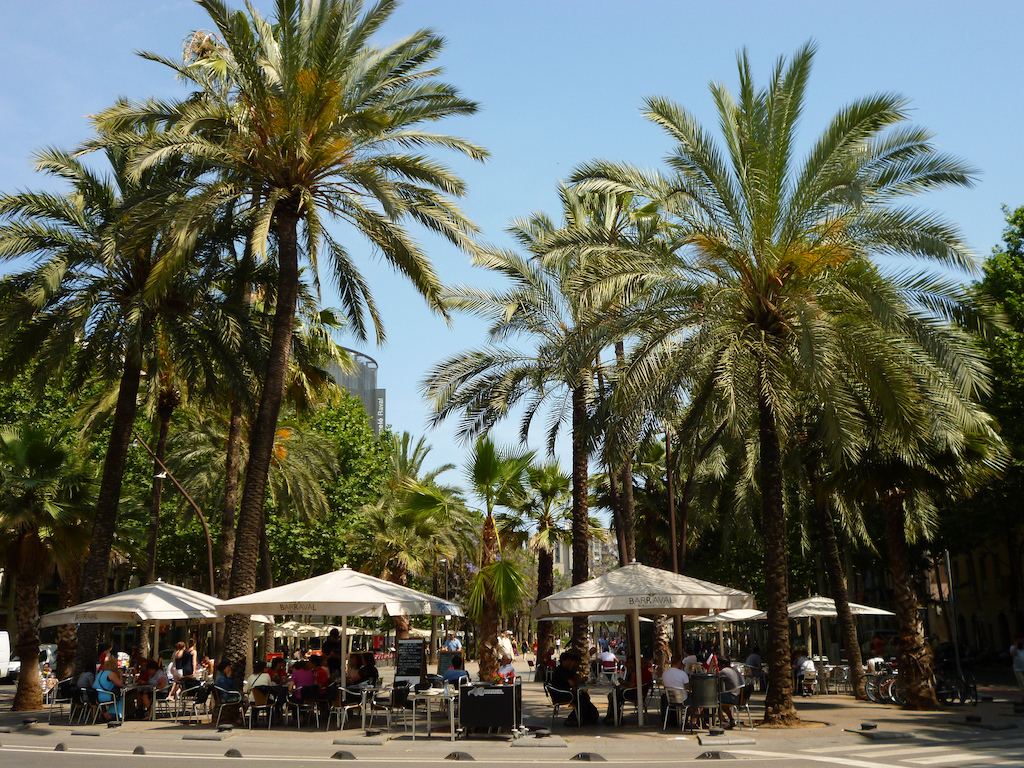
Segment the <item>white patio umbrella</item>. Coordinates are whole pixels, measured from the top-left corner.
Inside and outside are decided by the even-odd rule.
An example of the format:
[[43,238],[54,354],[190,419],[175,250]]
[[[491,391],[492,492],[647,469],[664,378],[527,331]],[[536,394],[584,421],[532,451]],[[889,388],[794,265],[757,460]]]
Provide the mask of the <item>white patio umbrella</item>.
[[[633,623],[635,672],[637,681],[642,677],[639,643],[640,614],[705,615],[710,612],[755,607],[753,596],[742,591],[639,564],[634,562],[596,578],[557,593],[539,601],[533,613],[534,617],[609,614],[627,614]],[[639,724],[643,724],[643,706],[638,708]]]
[[717,633],[719,649],[719,654],[724,654],[724,648],[723,625],[735,622],[757,620],[766,618],[766,613],[754,609],[733,609],[735,610],[725,611],[692,620],[698,623],[705,623],[717,625]]
[[[823,647],[821,629],[821,618],[838,617],[834,599],[816,595],[811,597],[789,604],[787,610],[790,619],[812,618],[816,621],[819,656]],[[872,607],[850,602],[849,606],[853,615],[893,616],[893,613],[884,609]],[[813,648],[810,655],[813,655]]]
[[[46,614],[41,618],[40,627],[48,627],[63,624],[83,624],[88,623],[121,624],[151,621],[156,623],[189,620],[212,622],[219,620],[218,607],[224,602],[217,597],[157,580],[158,581]],[[270,617],[262,615],[252,615],[252,620],[272,624]]]
[[[219,615],[261,613],[336,616],[342,616],[342,635],[348,635],[346,619],[350,616],[417,615],[424,614],[464,616],[462,608],[457,604],[353,570],[346,565],[340,570],[225,601],[217,608]],[[346,662],[348,643],[343,643],[342,669]]]

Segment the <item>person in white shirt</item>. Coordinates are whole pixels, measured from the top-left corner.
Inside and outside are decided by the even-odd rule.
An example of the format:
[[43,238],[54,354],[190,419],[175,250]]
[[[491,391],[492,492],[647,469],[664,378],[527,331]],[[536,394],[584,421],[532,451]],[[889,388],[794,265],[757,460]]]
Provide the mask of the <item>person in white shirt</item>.
[[[663,671],[662,676],[662,682],[666,690],[669,689],[682,689],[686,691],[686,696],[688,699],[690,686],[689,677],[684,668],[684,661],[682,655],[675,651],[672,656],[670,666]],[[667,693],[662,695],[661,702],[662,721],[665,721],[665,711],[668,707],[669,701]]]
[[502,653],[500,664],[498,671],[498,674],[504,677],[515,674],[515,670],[511,655]]
[[498,652],[503,655],[507,655],[511,658],[514,653],[512,642],[509,636],[508,630],[503,630],[497,641]]
[[805,649],[798,649],[798,656],[794,666],[795,686],[799,691],[801,696],[807,696],[804,686],[804,681],[806,673],[815,671],[814,663],[806,654]]

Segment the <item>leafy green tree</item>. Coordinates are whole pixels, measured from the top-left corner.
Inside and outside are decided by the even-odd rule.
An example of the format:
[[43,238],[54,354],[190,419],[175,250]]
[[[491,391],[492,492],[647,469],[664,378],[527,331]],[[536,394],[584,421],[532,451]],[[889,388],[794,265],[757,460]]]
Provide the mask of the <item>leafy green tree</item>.
[[[232,12],[218,0],[200,0],[220,37],[198,53],[200,59],[184,65],[155,56],[197,90],[190,98],[174,103],[119,104],[100,117],[100,124],[113,126],[164,121],[172,128],[149,145],[140,169],[168,155],[189,156],[210,172],[176,216],[184,229],[202,222],[211,211],[236,198],[258,199],[254,240],[260,252],[270,229],[276,233],[278,268],[274,323],[258,409],[250,434],[249,458],[240,506],[231,595],[249,594],[255,587],[259,526],[287,374],[299,282],[300,249],[316,268],[324,250],[353,334],[366,337],[365,313],[369,313],[379,340],[384,338],[379,316],[368,287],[348,252],[324,231],[324,214],[348,222],[440,312],[439,282],[426,256],[405,228],[412,221],[470,251],[474,229],[451,200],[465,191],[460,178],[420,152],[423,147],[441,147],[481,160],[486,152],[467,141],[421,129],[428,123],[475,112],[477,106],[440,81],[431,63],[441,51],[443,39],[426,29],[387,46],[371,40],[392,13],[395,4],[387,0],[365,9],[359,0],[276,0],[274,19],[266,20],[250,5],[247,13]],[[232,661],[245,657],[247,625],[237,617],[227,623],[225,653]]]
[[756,455],[767,594],[769,686],[765,720],[776,723],[795,722],[789,661],[786,509],[784,503],[783,446],[802,394],[822,403],[832,460],[837,463],[864,431],[851,393],[856,381],[887,419],[897,423],[907,415],[901,408],[916,390],[907,371],[921,360],[938,361],[958,389],[973,397],[987,386],[984,371],[957,323],[972,315],[962,286],[936,272],[910,270],[884,277],[870,260],[874,255],[915,258],[919,263],[969,270],[974,264],[955,229],[931,214],[900,204],[903,198],[935,188],[970,183],[971,168],[935,150],[926,131],[906,125],[907,101],[891,94],[868,97],[841,109],[801,163],[795,157],[797,123],[803,107],[815,46],[808,44],[773,69],[767,87],[757,88],[745,53],[739,57],[739,91],[735,97],[721,84],[711,85],[725,146],[719,146],[688,111],[662,98],[648,98],[646,115],[675,140],[667,177],[604,161],[580,168],[573,178],[587,189],[637,191],[660,202],[676,227],[673,258],[626,254],[619,267],[593,279],[591,293],[614,292],[619,301],[625,284],[631,296],[626,312],[637,306],[636,327],[643,329],[630,357],[639,379],[627,397],[657,402],[666,390],[686,385],[694,402],[722,404],[735,431],[752,415],[757,431]]
[[55,562],[63,569],[77,562],[85,548],[85,519],[90,498],[91,479],[82,472],[79,462],[63,445],[68,436],[63,432],[47,433],[34,426],[0,427],[0,532],[3,542],[0,556],[14,585],[17,628],[16,651],[24,663],[18,682],[12,707],[15,711],[38,710],[43,707],[43,694],[34,661],[39,657],[39,583],[51,572]]

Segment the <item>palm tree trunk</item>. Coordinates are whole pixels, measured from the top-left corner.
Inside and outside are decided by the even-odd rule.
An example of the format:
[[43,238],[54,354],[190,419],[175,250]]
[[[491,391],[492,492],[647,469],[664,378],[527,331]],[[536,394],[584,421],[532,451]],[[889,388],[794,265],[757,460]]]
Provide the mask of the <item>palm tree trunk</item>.
[[[589,559],[588,454],[586,445],[587,411],[586,389],[581,385],[572,389],[572,498],[571,517],[572,539],[572,585],[580,584],[589,580]],[[587,643],[588,631],[587,618],[574,616],[571,646],[586,663],[589,650]],[[584,663],[580,669],[588,669]]]
[[636,560],[636,513],[633,484],[632,460],[627,458],[621,468],[620,486],[621,512],[620,518],[622,523],[626,558],[628,564]]
[[[279,266],[277,300],[271,340],[258,411],[251,428],[248,459],[237,527],[235,556],[232,567],[230,596],[235,597],[251,594],[255,588],[259,541],[259,529],[288,368],[299,282],[297,233],[299,218],[297,200],[291,198],[278,204],[275,209],[277,225]],[[245,666],[243,662],[247,655],[249,618],[241,615],[230,615],[226,621],[224,654],[238,674],[244,678]]]
[[765,722],[769,724],[789,725],[799,720],[792,701],[793,683],[790,654],[789,621],[787,609],[788,595],[787,529],[783,499],[783,481],[780,442],[775,414],[766,395],[762,375],[758,401],[761,486],[762,504],[762,531],[765,563],[764,568],[767,616],[767,655],[769,666],[769,687],[765,702]]
[[620,567],[628,564],[625,538],[622,521],[621,506],[621,497],[619,491],[618,479],[611,465],[608,464],[609,493],[613,525],[615,529],[618,556]]
[[224,500],[221,515],[221,531],[220,538],[221,552],[219,598],[227,599],[230,589],[232,567],[235,549],[235,521],[238,502],[239,474],[243,419],[242,400],[234,395],[231,400],[229,426],[225,456]]
[[855,622],[850,608],[847,584],[838,546],[833,519],[828,507],[828,502],[815,466],[808,462],[808,473],[811,483],[819,534],[821,541],[821,548],[830,585],[831,595],[835,603],[838,620],[849,665],[852,687],[857,698],[867,698],[860,693],[859,683],[863,673],[862,660]]
[[[485,589],[482,612],[480,618],[480,629],[478,647],[479,673],[481,681],[490,682],[499,667],[499,654],[497,642],[500,620],[498,606],[489,589]],[[499,543],[494,519],[489,510],[483,525],[481,540],[482,553],[481,564],[482,569],[498,561]]]
[[902,492],[893,489],[882,498],[890,571],[893,580],[896,605],[896,613],[900,634],[898,657],[899,676],[906,694],[905,708],[916,710],[934,710],[940,708],[935,693],[931,649],[924,640],[919,621],[919,604],[911,582],[906,536],[906,524]]
[[43,709],[43,694],[37,664],[39,656],[39,586],[40,576],[39,567],[41,558],[39,552],[30,552],[28,536],[22,535],[18,550],[19,567],[15,571],[15,605],[18,630],[16,652],[23,661],[23,666],[19,675],[11,711],[30,711]]
[[[63,679],[71,675],[74,671],[74,667],[77,631],[77,624],[62,624],[57,627],[57,672],[58,679]],[[70,565],[61,576],[61,582],[58,600],[58,607],[63,609],[80,603],[81,573],[81,560]]]
[[[549,548],[541,547],[538,551],[538,568],[537,601],[538,605],[545,598],[553,594],[554,582],[553,554]],[[552,627],[552,622],[546,621],[538,622],[536,659],[539,670],[541,660],[546,659],[547,652],[551,645]],[[542,679],[535,675],[535,679]]]
[[[125,361],[99,488],[88,556],[83,569],[81,583],[81,597],[83,601],[98,599],[106,594],[111,549],[116,525],[124,471],[131,439],[131,433],[137,409],[137,396],[141,374],[141,367],[132,361],[129,354]],[[75,667],[76,675],[93,666],[97,656],[97,640],[100,626],[94,624],[81,624],[78,631]]]

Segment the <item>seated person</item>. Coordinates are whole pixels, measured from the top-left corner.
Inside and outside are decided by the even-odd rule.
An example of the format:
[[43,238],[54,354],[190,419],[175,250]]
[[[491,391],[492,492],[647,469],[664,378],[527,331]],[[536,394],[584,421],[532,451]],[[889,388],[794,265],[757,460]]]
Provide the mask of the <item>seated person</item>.
[[[683,689],[686,693],[685,695],[688,699],[690,688],[689,677],[684,668],[683,656],[677,652],[672,655],[670,666],[662,673],[662,683],[666,689]],[[664,713],[668,707],[669,701],[667,694],[662,694],[661,701],[661,709],[664,721]]]
[[804,684],[805,677],[808,672],[814,673],[815,669],[813,661],[806,655],[806,649],[800,648],[796,650],[797,658],[793,665],[793,669],[795,681],[795,686],[802,696],[808,695],[805,689]]
[[[608,695],[608,709],[605,719],[605,723],[613,723],[616,719],[616,714],[613,710],[613,705],[617,702],[618,710],[618,716],[621,717],[624,701],[638,701],[637,690],[637,682],[635,672],[635,665],[627,665],[625,679],[616,682],[616,690]],[[648,691],[653,681],[653,674],[650,664],[646,658],[641,657],[641,691]]]
[[99,692],[98,697],[99,703],[115,702],[113,707],[104,710],[103,715],[105,720],[123,719],[124,709],[124,702],[119,695],[120,688],[125,684],[118,668],[116,655],[108,654],[104,658],[102,669],[96,676],[92,687]]
[[572,703],[575,698],[576,708],[565,721],[565,725],[572,727],[597,724],[600,718],[598,710],[591,700],[588,692],[579,688],[581,682],[578,672],[578,667],[581,660],[578,654],[572,651],[567,651],[561,654],[559,665],[552,671],[549,692],[553,702],[558,703],[568,702]]
[[248,697],[249,702],[253,701],[252,692],[254,688],[261,687],[268,687],[272,685],[272,680],[266,669],[266,663],[262,661],[255,661],[253,664],[253,673],[247,677],[243,684],[243,691]]
[[724,727],[732,729],[735,725],[735,719],[732,712],[732,708],[741,702],[745,681],[740,672],[733,666],[728,658],[724,657],[720,660],[722,669],[719,676],[724,682],[724,689],[720,695],[720,703],[723,716],[727,718],[728,722]]
[[313,671],[315,684],[319,687],[322,694],[326,695],[327,689],[331,682],[331,678],[330,673],[325,663],[325,659],[320,655],[316,654],[310,657],[309,666],[310,670]]
[[464,663],[462,655],[454,655],[451,660],[451,666],[442,676],[444,681],[451,683],[458,686],[463,678],[469,680],[469,674],[464,668]]
[[282,657],[276,657],[271,662],[268,674],[271,680],[271,685],[285,686],[288,681],[288,676],[285,659]]
[[138,696],[139,706],[139,716],[143,718],[148,716],[154,699],[166,699],[170,690],[170,682],[166,672],[155,659],[148,659],[143,662],[139,679],[146,684],[152,686],[153,692],[152,697],[148,691],[141,691]]
[[308,668],[308,661],[301,660],[296,662],[292,668],[292,672],[291,677],[288,683],[288,689],[291,699],[296,702],[302,701],[303,696],[302,689],[316,684],[315,673]]
[[696,654],[696,649],[692,647],[687,649],[687,655],[682,659],[683,667],[687,674],[692,674],[697,671],[703,671],[702,666]]
[[217,672],[214,684],[218,696],[222,704],[231,705],[223,708],[220,717],[230,720],[234,718],[235,724],[243,724],[240,708],[242,700],[242,694],[232,677],[232,663],[225,658],[216,666]]
[[375,658],[373,652],[364,652],[362,655],[362,662],[358,670],[359,683],[371,685],[375,685],[379,679],[379,673],[376,667]]
[[81,673],[76,682],[76,688],[92,688],[95,681],[95,674],[91,669],[87,669]]
[[507,681],[510,679],[514,681],[515,674],[515,670],[513,662],[511,658],[508,654],[503,654],[500,661],[500,665],[498,669],[498,674]]

